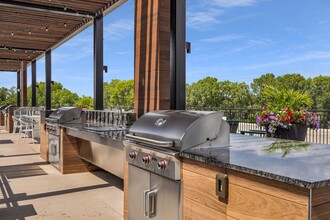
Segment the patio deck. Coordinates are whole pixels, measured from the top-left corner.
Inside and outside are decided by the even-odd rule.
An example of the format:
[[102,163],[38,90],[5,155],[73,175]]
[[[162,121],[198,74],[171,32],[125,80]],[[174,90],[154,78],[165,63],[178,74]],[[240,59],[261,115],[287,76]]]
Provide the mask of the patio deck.
[[0,127],[0,219],[68,219],[104,219],[119,220],[123,219],[123,181],[120,179],[104,171],[85,173],[63,175],[52,166],[39,157],[39,144],[23,143],[13,143],[16,139],[11,139],[11,135],[4,131],[3,127]]

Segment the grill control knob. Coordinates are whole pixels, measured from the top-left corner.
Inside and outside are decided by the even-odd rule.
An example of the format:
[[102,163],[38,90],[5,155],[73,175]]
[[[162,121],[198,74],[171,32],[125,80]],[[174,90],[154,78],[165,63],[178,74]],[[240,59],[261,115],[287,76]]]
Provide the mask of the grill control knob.
[[147,155],[147,156],[142,157],[142,162],[145,164],[149,164],[151,160],[151,156]]
[[157,165],[158,169],[166,169],[168,162],[164,160],[160,161],[159,161]]
[[129,158],[133,160],[137,158],[138,152],[137,151],[133,151],[129,153]]

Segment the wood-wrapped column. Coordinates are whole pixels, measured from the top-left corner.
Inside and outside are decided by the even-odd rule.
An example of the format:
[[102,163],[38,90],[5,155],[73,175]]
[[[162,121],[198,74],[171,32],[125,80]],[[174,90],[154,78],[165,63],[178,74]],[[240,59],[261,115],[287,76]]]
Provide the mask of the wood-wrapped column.
[[170,1],[158,0],[135,0],[135,62],[134,73],[135,87],[134,108],[138,117],[142,115],[146,112],[158,109],[170,109]]
[[26,61],[22,61],[21,63],[20,80],[20,106],[27,106],[28,102],[27,101],[27,63]]
[[36,61],[34,61],[36,60],[32,61],[31,66],[31,87],[32,91],[31,92],[32,96],[31,99],[32,105],[33,107],[37,106],[36,97]]

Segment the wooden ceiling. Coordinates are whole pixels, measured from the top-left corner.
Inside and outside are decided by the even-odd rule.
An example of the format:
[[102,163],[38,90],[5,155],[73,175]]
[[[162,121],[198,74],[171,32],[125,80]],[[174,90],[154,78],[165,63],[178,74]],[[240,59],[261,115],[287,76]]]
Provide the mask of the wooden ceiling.
[[0,71],[19,71],[21,61],[31,62],[44,54],[48,50],[53,48],[83,29],[92,22],[94,17],[112,10],[128,0],[0,0]]

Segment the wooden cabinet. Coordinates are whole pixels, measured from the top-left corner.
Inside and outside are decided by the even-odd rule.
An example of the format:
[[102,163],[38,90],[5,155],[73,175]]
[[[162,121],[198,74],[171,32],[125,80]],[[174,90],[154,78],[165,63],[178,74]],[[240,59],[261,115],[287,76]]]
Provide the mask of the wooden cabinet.
[[208,165],[204,163],[193,161],[188,160],[184,160],[182,167],[182,185],[183,219],[188,220],[200,220],[204,219],[215,220],[226,219],[226,203],[218,199],[218,196],[216,196],[216,174],[219,172],[225,173],[227,171],[219,167]]
[[[191,219],[195,220],[210,219],[245,219],[308,219],[309,213],[309,189],[279,182],[215,166],[187,159],[184,159],[182,168],[183,206],[183,219]],[[227,200],[219,199],[216,195],[215,189],[216,185],[216,174],[220,172],[228,174],[228,196]],[[320,211],[323,208],[319,206]]]

